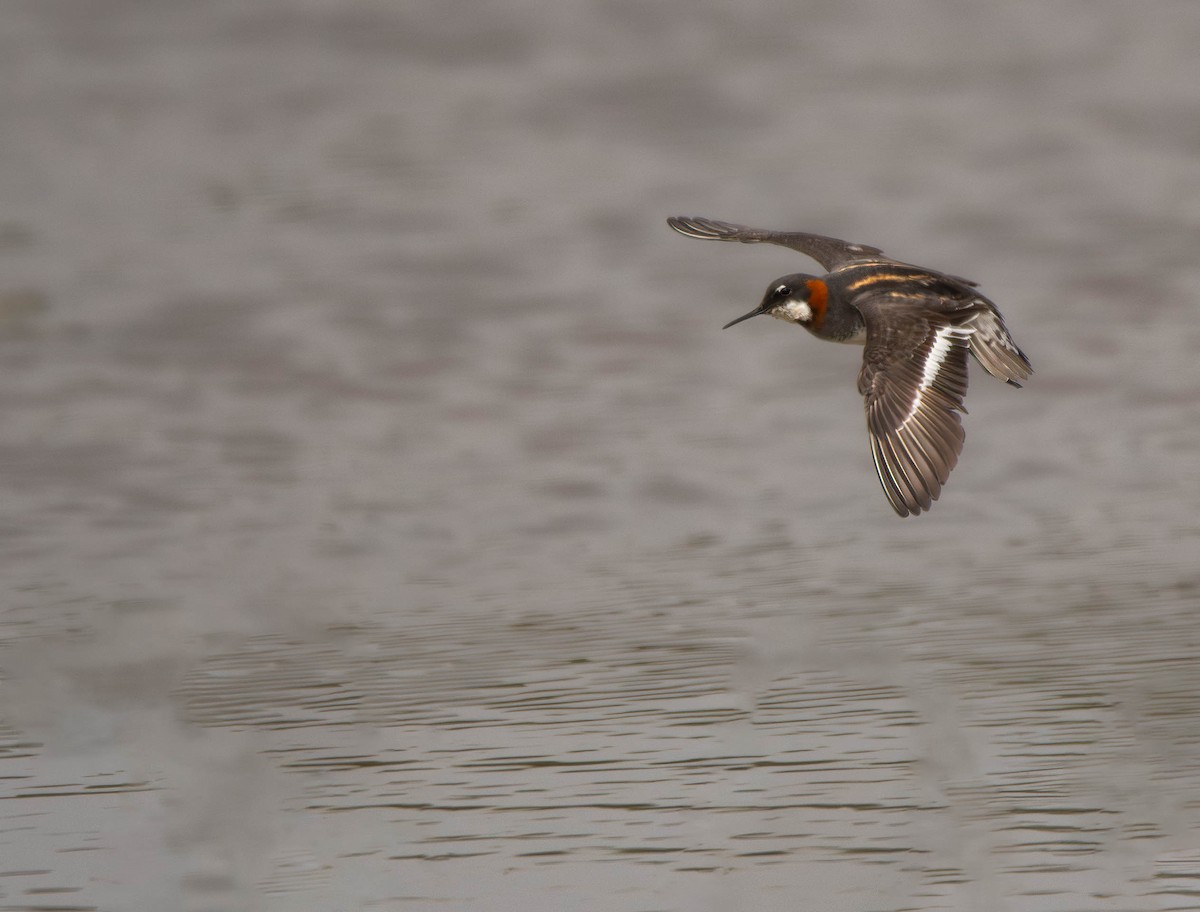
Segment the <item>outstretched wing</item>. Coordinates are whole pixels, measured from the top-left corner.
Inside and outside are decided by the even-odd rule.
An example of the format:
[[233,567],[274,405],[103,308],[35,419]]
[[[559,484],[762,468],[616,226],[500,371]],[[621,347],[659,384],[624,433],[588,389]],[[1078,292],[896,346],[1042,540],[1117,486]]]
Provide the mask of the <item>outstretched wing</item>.
[[667,220],[670,227],[683,235],[696,238],[751,243],[770,243],[793,249],[815,260],[829,273],[854,262],[889,261],[878,248],[818,235],[796,232],[780,232],[753,228],[715,220],[695,217],[672,217]]
[[895,305],[869,301],[857,303],[866,323],[867,337],[858,387],[865,400],[868,428],[875,465],[885,493],[898,514],[905,516],[929,509],[956,463],[965,439],[959,416],[967,388],[967,359],[971,327],[949,322],[945,316],[932,312],[910,312],[897,319]]

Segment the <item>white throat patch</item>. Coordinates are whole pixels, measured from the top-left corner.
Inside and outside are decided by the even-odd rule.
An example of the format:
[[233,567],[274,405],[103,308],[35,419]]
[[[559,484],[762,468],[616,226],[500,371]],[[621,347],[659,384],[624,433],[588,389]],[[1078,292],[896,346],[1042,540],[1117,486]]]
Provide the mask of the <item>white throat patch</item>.
[[800,301],[788,301],[785,305],[773,311],[772,317],[790,322],[801,323],[811,322],[813,315],[812,309],[808,303]]

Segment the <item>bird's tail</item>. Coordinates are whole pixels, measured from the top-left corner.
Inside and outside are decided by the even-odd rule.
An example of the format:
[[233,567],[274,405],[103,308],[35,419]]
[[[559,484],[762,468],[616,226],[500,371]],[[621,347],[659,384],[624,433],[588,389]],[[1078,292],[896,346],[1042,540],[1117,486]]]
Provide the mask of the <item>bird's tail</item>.
[[979,363],[993,376],[1017,387],[1032,374],[1033,370],[1027,357],[1015,343],[998,313],[987,309],[976,314],[964,324],[972,330],[970,337],[970,350]]

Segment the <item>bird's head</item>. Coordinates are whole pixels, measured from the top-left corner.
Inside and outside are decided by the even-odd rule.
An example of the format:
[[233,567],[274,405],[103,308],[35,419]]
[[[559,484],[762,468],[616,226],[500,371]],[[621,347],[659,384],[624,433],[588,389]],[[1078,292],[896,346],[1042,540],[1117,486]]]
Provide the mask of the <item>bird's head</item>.
[[769,315],[784,321],[801,325],[811,330],[818,329],[824,319],[828,295],[826,284],[821,279],[805,274],[791,274],[775,280],[767,290],[759,307],[727,324],[722,328],[727,328],[758,315]]

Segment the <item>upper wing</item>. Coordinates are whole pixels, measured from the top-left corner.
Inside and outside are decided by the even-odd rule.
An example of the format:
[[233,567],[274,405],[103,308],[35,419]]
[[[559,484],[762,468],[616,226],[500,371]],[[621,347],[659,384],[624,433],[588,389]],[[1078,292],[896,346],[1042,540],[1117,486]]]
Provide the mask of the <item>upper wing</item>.
[[889,314],[876,300],[858,304],[867,325],[867,338],[857,387],[864,397],[873,457],[883,489],[896,512],[905,517],[929,509],[955,465],[965,437],[959,417],[967,387],[967,360],[971,328],[949,322],[945,316],[930,312],[910,312],[897,319],[894,308]]
[[832,271],[854,262],[876,260],[882,256],[882,251],[874,247],[850,243],[839,239],[798,232],[780,232],[753,228],[710,219],[687,217],[672,217],[667,220],[670,227],[682,234],[690,237],[749,243],[769,243],[791,248],[815,260],[828,272]]

